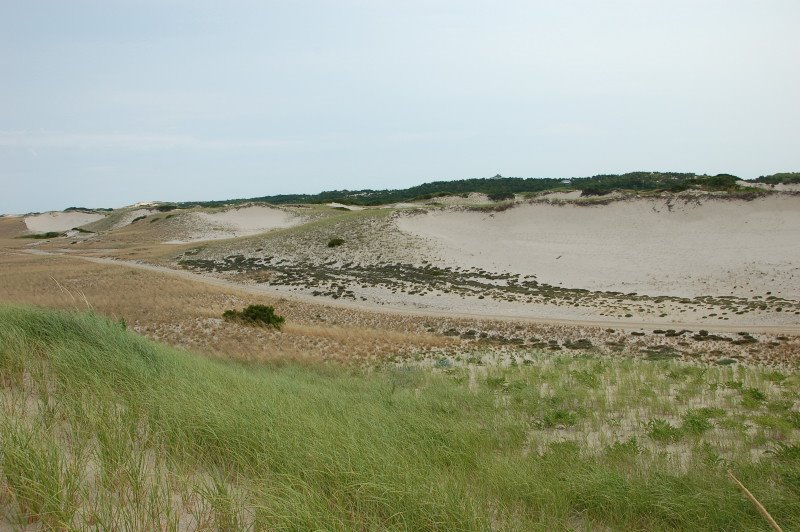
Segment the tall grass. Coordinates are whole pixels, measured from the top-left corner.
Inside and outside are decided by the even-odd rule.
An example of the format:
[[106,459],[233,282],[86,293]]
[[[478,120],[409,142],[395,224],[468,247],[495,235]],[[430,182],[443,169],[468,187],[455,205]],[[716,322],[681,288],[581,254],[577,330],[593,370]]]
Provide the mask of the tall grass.
[[[541,364],[495,369],[470,379],[468,369],[440,371],[409,368],[360,369],[344,366],[248,366],[211,360],[144,340],[102,316],[10,307],[0,307],[0,371],[2,375],[0,431],[0,511],[18,524],[38,522],[47,527],[277,529],[432,529],[461,530],[506,529],[762,529],[766,523],[725,476],[730,467],[785,528],[800,527],[800,453],[792,426],[778,430],[783,441],[756,462],[743,451],[721,460],[723,450],[687,431],[688,467],[677,467],[671,454],[627,436],[592,449],[579,438],[554,438],[599,415],[609,419],[617,414],[600,409],[602,386],[611,379],[647,386],[652,371],[679,371],[683,366],[629,361],[540,359]],[[738,377],[750,385],[768,382],[767,376],[754,370],[720,368],[714,377],[690,372],[682,377],[700,389],[704,382]],[[782,378],[752,415],[765,415],[768,403],[799,397],[795,375]],[[620,393],[628,407],[637,408],[637,396]],[[790,406],[773,415],[791,420]],[[545,384],[565,387],[547,393]]]

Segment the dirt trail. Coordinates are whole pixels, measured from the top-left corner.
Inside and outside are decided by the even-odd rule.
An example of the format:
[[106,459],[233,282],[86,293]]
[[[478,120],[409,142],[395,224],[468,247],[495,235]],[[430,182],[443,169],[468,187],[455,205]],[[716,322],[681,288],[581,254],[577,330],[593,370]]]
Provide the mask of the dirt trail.
[[716,324],[681,322],[647,322],[612,320],[560,319],[480,313],[452,312],[435,309],[408,309],[395,307],[389,308],[368,304],[338,300],[321,300],[317,297],[293,293],[277,288],[260,285],[248,285],[182,270],[139,262],[64,253],[47,252],[40,250],[20,250],[21,253],[58,256],[75,258],[99,264],[107,264],[153,271],[214,286],[230,288],[249,293],[293,300],[319,305],[331,306],[369,312],[407,316],[441,316],[488,321],[502,321],[548,325],[624,329],[661,329],[666,328],[703,329],[715,332],[733,332],[744,331],[780,335],[800,336],[800,325],[776,325]]

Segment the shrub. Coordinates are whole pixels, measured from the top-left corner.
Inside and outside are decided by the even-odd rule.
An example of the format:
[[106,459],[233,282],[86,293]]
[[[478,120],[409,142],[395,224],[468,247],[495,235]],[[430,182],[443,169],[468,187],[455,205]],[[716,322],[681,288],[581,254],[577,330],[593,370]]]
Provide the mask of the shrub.
[[276,314],[272,306],[258,305],[250,305],[242,311],[232,310],[226,310],[223,314],[223,318],[230,321],[236,321],[251,325],[262,325],[275,328],[280,329],[285,320],[285,318]]
[[146,216],[140,216],[135,218],[129,223],[133,224],[137,222],[146,218]]
[[761,176],[753,181],[757,182],[772,184],[796,184],[800,183],[800,172],[784,172],[782,173],[778,173],[767,176]]
[[584,197],[598,196],[602,196],[610,194],[613,190],[605,190],[593,187],[589,187],[581,190],[581,196]]
[[500,192],[496,193],[492,193],[487,195],[488,199],[495,201],[500,201],[511,200],[515,199],[515,194],[510,192]]
[[336,237],[329,240],[327,246],[331,248],[343,245],[346,242],[341,238]]
[[671,425],[668,421],[661,419],[652,419],[647,423],[648,434],[653,440],[666,442],[669,441],[677,441],[681,438],[682,434],[680,429]]

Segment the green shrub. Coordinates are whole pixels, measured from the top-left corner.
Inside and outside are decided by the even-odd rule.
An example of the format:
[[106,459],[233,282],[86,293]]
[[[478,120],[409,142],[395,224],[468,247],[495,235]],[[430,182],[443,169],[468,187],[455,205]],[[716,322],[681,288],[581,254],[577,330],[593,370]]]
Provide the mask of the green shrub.
[[327,246],[331,248],[343,245],[346,242],[341,238],[336,237],[329,240]]
[[778,173],[766,176],[762,176],[754,180],[756,182],[772,184],[796,184],[800,183],[800,172],[785,172],[781,173]]
[[238,321],[246,324],[255,325],[262,325],[275,328],[280,329],[285,320],[285,318],[276,314],[274,308],[270,306],[260,305],[250,305],[242,311],[232,310],[226,310],[223,314],[223,318],[230,321]]
[[492,201],[500,201],[511,200],[515,199],[515,194],[510,192],[500,192],[496,193],[492,193],[487,195],[488,199]]
[[653,440],[665,442],[677,441],[681,438],[682,434],[680,429],[671,425],[668,421],[661,419],[652,419],[647,423],[648,434]]

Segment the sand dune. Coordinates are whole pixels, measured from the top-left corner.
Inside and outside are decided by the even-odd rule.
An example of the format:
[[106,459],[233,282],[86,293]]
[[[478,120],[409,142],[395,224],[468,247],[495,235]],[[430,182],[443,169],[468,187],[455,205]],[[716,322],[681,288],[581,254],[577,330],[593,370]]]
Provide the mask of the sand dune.
[[117,229],[128,226],[135,220],[142,217],[146,217],[158,212],[157,210],[147,209],[137,209],[128,212],[117,221],[112,227],[112,229]]
[[274,229],[290,227],[302,223],[303,218],[281,209],[261,206],[251,206],[210,213],[204,212],[197,212],[180,215],[182,224],[186,229],[186,235],[179,239],[173,240],[166,243],[180,243],[231,238],[256,234]]
[[800,196],[776,195],[751,201],[648,199],[615,202],[609,205],[590,206],[536,204],[520,206],[503,212],[489,213],[464,210],[449,210],[399,217],[396,224],[403,231],[428,239],[438,251],[437,259],[451,266],[477,266],[493,271],[507,271],[536,276],[540,282],[568,287],[693,297],[703,295],[776,296],[797,299],[800,295],[800,247],[797,240],[800,227]]
[[79,227],[102,219],[104,216],[100,214],[76,211],[74,212],[49,212],[25,217],[24,221],[29,231],[38,233],[66,231],[74,227]]

